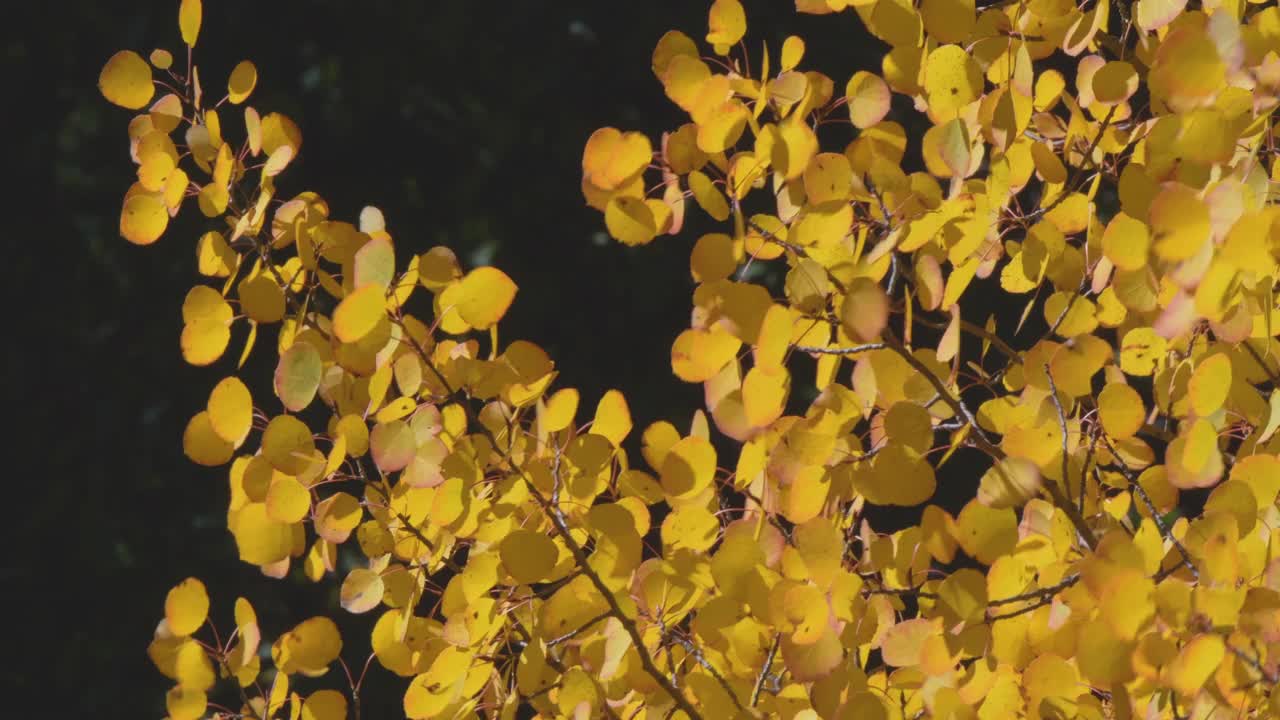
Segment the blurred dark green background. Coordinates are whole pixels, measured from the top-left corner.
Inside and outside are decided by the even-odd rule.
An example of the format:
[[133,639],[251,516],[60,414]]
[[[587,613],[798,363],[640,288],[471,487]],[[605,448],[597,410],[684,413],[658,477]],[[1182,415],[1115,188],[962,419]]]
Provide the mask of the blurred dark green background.
[[[335,607],[336,585],[267,580],[239,561],[225,525],[226,471],[199,469],[181,455],[181,431],[219,378],[234,371],[231,358],[203,370],[185,366],[178,351],[181,299],[196,280],[194,244],[204,224],[190,205],[158,244],[135,248],[116,235],[121,197],[134,177],[125,135],[130,113],[106,103],[95,87],[101,66],[116,50],[166,48],[181,58],[176,2],[68,1],[8,5],[3,44],[7,127],[6,320],[5,383],[12,413],[5,444],[11,467],[0,589],[20,609],[5,611],[5,695],[12,707],[42,708],[41,716],[161,717],[166,682],[144,655],[169,587],[188,575],[199,575],[212,590],[214,619],[227,628],[234,597],[243,594],[256,604],[268,639],[309,615]],[[654,138],[683,121],[648,68],[651,48],[666,29],[681,28],[702,43],[708,3],[559,0],[543,2],[380,2],[208,0],[196,54],[207,93],[220,96],[229,68],[244,57],[256,62],[261,76],[250,105],[291,115],[303,127],[304,149],[282,188],[283,198],[306,188],[323,193],[337,218],[353,220],[364,204],[381,206],[403,257],[441,243],[453,246],[466,266],[491,263],[502,267],[521,286],[503,340],[531,339],[550,351],[562,373],[559,384],[581,388],[585,413],[610,386],[626,391],[638,428],[664,417],[685,425],[702,394],[669,374],[669,343],[689,319],[688,252],[702,225],[636,250],[606,240],[601,215],[585,206],[579,190],[581,148],[592,129],[606,125],[642,130]],[[837,18],[795,17],[787,1],[748,4],[753,64],[765,39],[776,54],[785,35],[798,32],[810,42],[805,65],[847,74],[877,62],[882,49],[849,12]],[[395,716],[403,682],[375,668],[365,698],[390,685],[385,704],[367,699],[365,717]],[[348,635],[348,659],[364,658],[368,635]],[[257,393],[269,392],[265,365],[246,378]]]

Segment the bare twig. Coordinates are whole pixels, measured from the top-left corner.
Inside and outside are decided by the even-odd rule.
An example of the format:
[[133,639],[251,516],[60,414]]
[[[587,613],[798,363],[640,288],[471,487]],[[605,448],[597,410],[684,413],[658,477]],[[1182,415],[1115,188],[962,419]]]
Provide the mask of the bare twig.
[[770,672],[775,657],[779,649],[781,636],[780,634],[775,634],[769,651],[762,666],[756,681],[749,703],[751,707],[756,707],[765,682]]

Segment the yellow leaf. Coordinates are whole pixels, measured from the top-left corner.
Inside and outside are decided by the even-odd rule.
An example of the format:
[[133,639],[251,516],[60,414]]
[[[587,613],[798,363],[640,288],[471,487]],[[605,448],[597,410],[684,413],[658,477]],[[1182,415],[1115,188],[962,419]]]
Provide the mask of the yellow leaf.
[[153,243],[163,235],[169,220],[169,213],[162,197],[158,194],[143,192],[133,192],[126,200],[123,206],[119,226],[120,235],[130,242],[139,245],[148,245]]
[[1142,399],[1138,392],[1128,385],[1120,383],[1112,383],[1105,386],[1098,397],[1098,406],[1099,416],[1104,429],[1112,439],[1121,440],[1131,437],[1140,429],[1145,419],[1145,410]]
[[1192,411],[1196,416],[1207,417],[1221,408],[1227,397],[1232,385],[1232,370],[1229,357],[1224,353],[1217,353],[1201,360],[1196,366],[1187,387],[1187,393]]
[[600,398],[591,428],[591,433],[605,437],[615,448],[620,447],[622,442],[632,429],[632,419],[626,399],[619,390],[609,390]]
[[207,695],[202,689],[188,688],[179,685],[170,689],[166,694],[166,709],[171,720],[197,720],[203,716],[207,708]]
[[1215,634],[1203,634],[1195,637],[1181,648],[1177,656],[1161,669],[1161,681],[1185,697],[1191,697],[1198,693],[1217,669],[1225,657],[1225,642]]
[[609,191],[617,189],[644,170],[651,161],[652,150],[649,138],[638,132],[624,133],[612,127],[597,129],[589,138],[584,148],[582,166],[584,179],[599,189]]
[[190,577],[180,583],[168,592],[165,602],[165,616],[170,632],[178,636],[189,636],[203,625],[207,617],[209,606],[209,599],[204,585],[198,578]]
[[179,9],[179,27],[183,41],[189,48],[195,46],[201,26],[202,18],[202,0],[182,0]]
[[879,284],[869,278],[859,277],[849,284],[847,293],[841,305],[841,325],[849,336],[863,342],[873,342],[879,339],[880,334],[887,325],[889,309],[889,299]]
[[385,289],[375,284],[371,284],[356,290],[342,300],[334,311],[333,318],[334,333],[341,342],[352,343],[359,341],[371,332],[385,316]]
[[301,720],[346,720],[348,708],[347,700],[339,691],[331,689],[322,689],[314,692],[303,701],[301,712]]
[[154,88],[151,69],[143,58],[132,50],[123,50],[112,56],[102,69],[98,85],[101,92],[106,99],[116,105],[133,110],[141,109],[150,101],[154,94]]
[[661,470],[660,482],[669,499],[678,500],[685,500],[696,496],[711,485],[716,471],[716,454],[713,446],[705,438],[690,436],[682,439],[670,447],[664,458]]
[[709,30],[705,41],[715,46],[718,54],[723,55],[727,54],[727,48],[738,43],[746,33],[746,22],[745,13],[739,0],[715,0],[710,9],[708,19]]
[[942,45],[929,53],[924,70],[924,88],[929,107],[930,118],[939,123],[955,118],[962,107],[979,98],[985,85],[981,66],[959,45]]
[[210,395],[207,407],[211,424],[216,434],[225,441],[237,447],[245,440],[251,427],[253,406],[251,395],[243,382],[233,376],[224,379],[216,385]]
[[228,80],[228,98],[232,104],[239,104],[244,102],[252,92],[256,85],[257,77],[257,70],[253,63],[247,60],[243,60],[235,66]]
[[383,600],[385,585],[382,577],[379,573],[367,568],[355,568],[347,575],[342,584],[339,597],[341,606],[349,612],[356,614],[367,612],[377,607]]
[[264,431],[261,442],[263,455],[274,468],[288,475],[297,476],[303,472],[311,462],[315,446],[311,431],[302,421],[290,415],[279,415],[271,420]]
[[235,449],[233,444],[225,440],[215,432],[208,411],[201,411],[190,420],[183,434],[183,446],[185,455],[197,464],[210,467],[218,466],[230,461]]
[[705,507],[695,504],[680,504],[664,520],[661,527],[661,536],[664,549],[669,555],[680,548],[701,552],[708,550],[718,539],[720,531],[719,521]]
[[1021,457],[1007,457],[995,463],[982,477],[977,496],[979,502],[993,508],[1013,508],[1024,504],[1037,494],[1042,483],[1039,467],[1031,460]]

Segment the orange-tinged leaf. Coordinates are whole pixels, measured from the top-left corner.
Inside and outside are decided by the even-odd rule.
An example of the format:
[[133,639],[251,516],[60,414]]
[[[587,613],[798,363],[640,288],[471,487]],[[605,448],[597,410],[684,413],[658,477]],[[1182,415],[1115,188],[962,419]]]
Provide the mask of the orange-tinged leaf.
[[931,637],[938,635],[941,630],[934,619],[918,618],[896,623],[881,638],[881,652],[886,664],[896,667],[907,667],[919,664],[925,642]]
[[166,596],[165,605],[165,616],[169,631],[178,636],[189,636],[204,624],[209,608],[209,599],[204,584],[197,578],[189,577],[171,589]]
[[151,69],[143,58],[132,50],[122,50],[110,58],[101,72],[98,85],[103,96],[112,103],[130,110],[138,110],[145,106],[154,95],[154,87]]
[[372,283],[356,290],[341,300],[333,315],[334,333],[341,342],[352,343],[359,341],[371,332],[386,315],[385,288]]

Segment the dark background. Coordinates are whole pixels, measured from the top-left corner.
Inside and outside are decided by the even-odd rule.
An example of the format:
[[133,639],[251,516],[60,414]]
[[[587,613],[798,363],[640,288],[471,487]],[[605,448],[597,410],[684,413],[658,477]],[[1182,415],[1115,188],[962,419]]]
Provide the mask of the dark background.
[[[160,717],[167,683],[144,654],[170,586],[191,574],[210,588],[214,620],[226,629],[237,594],[254,602],[268,640],[303,618],[335,608],[336,582],[270,581],[239,561],[225,523],[226,471],[198,468],[181,454],[181,431],[218,379],[233,372],[241,334],[220,363],[200,370],[184,364],[178,351],[181,298],[196,281],[194,243],[204,226],[192,202],[157,244],[138,249],[117,236],[120,202],[133,177],[125,130],[131,114],[104,101],[95,87],[101,66],[116,50],[166,48],[182,63],[176,1],[136,3],[67,0],[7,7],[3,42],[6,131],[5,382],[9,419],[4,445],[9,468],[0,587],[6,600],[3,674],[9,707],[44,708],[50,716]],[[380,2],[210,0],[196,51],[206,94],[220,96],[232,65],[248,57],[260,68],[253,107],[284,112],[301,124],[305,146],[277,197],[312,188],[329,200],[333,216],[353,221],[365,203],[382,207],[403,258],[438,244],[453,246],[465,266],[495,263],[521,286],[516,304],[503,325],[503,340],[529,339],[545,347],[559,365],[560,385],[580,388],[586,415],[604,390],[615,386],[627,393],[638,430],[660,418],[685,426],[701,399],[700,388],[680,384],[669,372],[669,343],[689,319],[688,251],[704,227],[696,221],[677,237],[660,237],[649,247],[630,250],[604,237],[602,215],[586,207],[579,190],[581,149],[591,130],[607,125],[644,131],[653,138],[685,121],[649,70],[650,52],[664,30],[680,28],[704,46],[707,3],[558,0],[543,2]],[[876,67],[884,47],[866,35],[855,15],[795,17],[788,2],[748,3],[751,62],[758,67],[760,42],[767,39],[775,62],[784,36],[801,33],[810,45],[803,67],[831,72],[840,88],[854,69]],[[365,696],[365,717],[396,716],[403,682],[374,667]],[[359,663],[367,653],[368,633],[346,633],[348,661]],[[264,366],[245,375],[255,394],[269,393]],[[267,333],[254,353],[260,362],[271,352]]]

